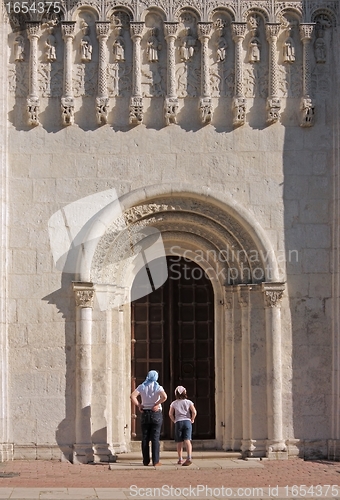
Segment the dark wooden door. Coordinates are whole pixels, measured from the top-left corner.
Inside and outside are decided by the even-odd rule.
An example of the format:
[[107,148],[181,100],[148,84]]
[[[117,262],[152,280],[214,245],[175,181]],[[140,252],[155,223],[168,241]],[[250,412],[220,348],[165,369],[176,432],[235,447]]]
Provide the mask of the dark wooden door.
[[[188,396],[195,404],[198,414],[193,430],[193,439],[213,439],[215,435],[215,380],[214,357],[214,316],[213,289],[210,281],[198,265],[185,259],[167,257],[168,279],[161,287],[151,293],[132,302],[132,346],[131,350],[132,366],[132,390],[142,382],[149,370],[154,369],[159,372],[159,381],[169,396],[164,406],[164,421],[161,439],[173,439],[173,426],[168,416],[169,405],[174,398],[174,390],[178,384],[186,387]],[[140,439],[140,416],[132,407],[132,439]],[[133,287],[144,287],[145,272],[136,277]],[[158,264],[161,272],[161,259]],[[155,268],[153,262],[153,273]]]

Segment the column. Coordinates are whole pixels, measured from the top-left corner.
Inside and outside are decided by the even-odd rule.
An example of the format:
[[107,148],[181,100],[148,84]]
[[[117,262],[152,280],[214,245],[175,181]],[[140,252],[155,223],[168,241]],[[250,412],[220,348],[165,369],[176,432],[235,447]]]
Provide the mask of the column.
[[[8,119],[8,113],[10,109],[7,92],[3,91],[7,89],[8,81],[8,54],[6,49],[0,50],[0,87],[2,90],[0,97],[0,136],[2,139],[0,142],[0,173],[1,171],[0,191],[1,195],[0,216],[1,223],[0,230],[1,235],[0,246],[0,384],[1,388],[0,397],[0,462],[9,460],[13,460],[13,441],[10,435],[10,425],[11,415],[8,398],[10,389],[9,385],[8,344],[8,325],[9,321],[8,312],[8,277],[9,267],[8,263],[10,254],[8,241],[9,235],[9,219],[8,215],[9,205],[9,195],[8,191],[9,185],[8,140],[5,140],[8,136],[10,125]],[[0,47],[7,47],[8,41],[8,34],[7,23],[3,22],[0,25]],[[6,6],[1,3],[0,10],[1,19],[5,19]]]
[[264,295],[264,300],[266,327],[266,344],[267,366],[267,419],[268,427],[267,456],[277,458],[277,452],[286,452],[286,446],[283,438],[282,419],[282,378],[281,335],[281,312],[280,307],[284,289],[284,283],[263,283],[262,288]]
[[63,94],[61,99],[62,121],[64,126],[72,125],[74,122],[74,100],[72,82],[72,61],[73,41],[75,26],[75,22],[71,22],[63,21],[61,24],[62,35],[65,43],[64,48],[64,71]]
[[91,358],[92,336],[92,312],[94,296],[93,283],[77,282],[73,282],[73,290],[75,294],[76,308],[76,405],[75,436],[76,440],[73,449],[73,464],[84,464],[93,461],[93,456],[91,430],[91,411],[92,389],[92,365]]
[[280,117],[281,102],[278,96],[277,53],[277,39],[280,29],[280,24],[274,23],[266,23],[266,32],[267,38],[269,45],[269,95],[267,101],[267,123],[274,123],[278,121]]
[[96,116],[98,125],[106,124],[108,119],[108,106],[109,100],[107,86],[107,43],[110,24],[109,22],[96,22],[96,32],[99,44],[99,52],[98,75],[98,93],[96,99]]
[[30,42],[29,74],[29,95],[27,99],[28,124],[34,126],[40,125],[38,116],[40,103],[38,92],[38,42],[40,34],[40,24],[37,20],[26,23],[27,35]]
[[197,24],[198,30],[198,36],[201,43],[201,95],[199,105],[201,120],[202,124],[206,124],[211,122],[213,110],[212,105],[211,93],[210,80],[209,61],[208,44],[210,39],[211,33],[212,23],[203,23],[201,22]]
[[233,122],[234,126],[239,126],[245,123],[246,106],[246,102],[243,91],[243,65],[242,60],[243,50],[242,46],[245,35],[246,27],[246,23],[236,23],[232,22],[232,34],[235,45],[235,93],[233,101]]
[[300,24],[300,36],[303,46],[303,95],[300,106],[301,112],[301,120],[300,125],[303,127],[309,127],[314,125],[314,112],[315,114],[314,104],[311,95],[311,72],[310,61],[311,41],[315,25],[314,23]]
[[225,385],[224,389],[225,395],[225,415],[223,423],[224,428],[223,449],[227,450],[234,449],[234,366],[234,298],[236,287],[227,284],[225,287],[224,303],[225,311],[225,352],[224,375]]
[[177,113],[179,105],[176,89],[175,66],[175,42],[177,34],[178,23],[172,22],[173,23],[167,22],[164,25],[164,33],[167,44],[167,95],[165,99],[164,108],[166,125],[170,125],[172,123],[177,124]]
[[252,457],[255,450],[254,443],[252,439],[252,410],[251,387],[251,367],[250,344],[250,294],[251,286],[245,285],[238,285],[238,298],[241,309],[241,321],[242,337],[241,342],[242,364],[242,419],[243,427],[241,451],[244,457]]
[[144,27],[144,22],[130,22],[130,28],[131,36],[133,43],[133,83],[132,96],[130,102],[130,113],[129,120],[130,124],[141,124],[143,119],[143,103],[142,94],[141,71],[141,40]]

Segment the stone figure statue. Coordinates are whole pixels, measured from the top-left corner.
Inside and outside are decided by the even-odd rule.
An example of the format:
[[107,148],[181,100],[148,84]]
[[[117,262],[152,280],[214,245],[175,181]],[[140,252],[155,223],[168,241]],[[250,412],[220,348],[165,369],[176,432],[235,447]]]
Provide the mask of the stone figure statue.
[[190,27],[186,29],[186,34],[182,39],[181,45],[179,51],[180,49],[180,55],[181,61],[185,62],[192,58],[194,54],[194,50],[196,43],[196,39],[192,36]]
[[120,31],[119,33],[113,44],[113,50],[114,58],[115,62],[125,61],[125,43]]
[[147,42],[147,49],[148,61],[151,62],[158,62],[159,59],[158,54],[162,47],[157,37],[157,30],[158,29],[154,28],[151,30],[151,34]]
[[260,60],[260,42],[258,38],[255,37],[251,39],[249,45],[249,62],[254,63],[261,61]]
[[314,50],[315,58],[317,63],[325,63],[326,61],[326,44],[323,38],[321,37],[320,37],[316,39],[314,46]]
[[15,61],[21,62],[24,61],[25,57],[24,50],[25,41],[23,36],[22,35],[18,35],[15,39],[14,44],[14,51]]
[[221,35],[217,43],[217,62],[223,62],[226,58],[226,50],[228,46],[225,38]]
[[294,44],[292,38],[288,37],[285,41],[283,45],[283,61],[288,63],[296,61],[295,60],[295,49]]
[[82,30],[84,35],[80,42],[81,58],[82,62],[90,62],[92,57],[92,52],[93,48],[91,42],[90,35],[89,37],[90,31],[88,25],[84,23]]
[[54,62],[56,59],[56,41],[53,28],[52,27],[48,29],[48,33],[49,33],[45,42],[46,51],[45,52],[45,56],[47,61],[50,62]]

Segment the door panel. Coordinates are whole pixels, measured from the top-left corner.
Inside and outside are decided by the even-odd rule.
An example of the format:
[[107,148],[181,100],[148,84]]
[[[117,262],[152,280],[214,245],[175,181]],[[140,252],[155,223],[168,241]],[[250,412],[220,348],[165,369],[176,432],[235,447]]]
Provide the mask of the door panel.
[[[174,397],[174,390],[177,385],[186,386],[188,397],[196,404],[198,416],[193,427],[193,439],[213,439],[215,435],[215,382],[214,359],[214,319],[213,290],[209,279],[205,277],[201,268],[192,262],[181,259],[172,260],[167,258],[169,276],[167,281],[161,287],[150,294],[137,300],[132,303],[132,390],[144,380],[148,370],[154,369],[159,372],[159,380],[168,394],[168,399],[163,408],[165,417],[161,436],[162,439],[173,439],[174,429],[168,415],[169,406]],[[132,439],[140,439],[140,414],[136,418],[132,418]],[[140,286],[138,274],[133,286]],[[136,411],[132,407],[132,415]]]

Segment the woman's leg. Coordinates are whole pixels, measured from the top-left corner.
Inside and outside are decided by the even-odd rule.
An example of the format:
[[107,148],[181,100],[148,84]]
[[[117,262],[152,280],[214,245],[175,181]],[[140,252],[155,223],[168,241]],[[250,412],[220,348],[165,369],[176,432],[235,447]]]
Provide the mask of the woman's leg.
[[153,465],[158,464],[160,460],[159,458],[160,456],[159,449],[160,451],[160,443],[159,443],[162,424],[163,418],[161,410],[160,412],[154,412],[150,415],[152,415],[151,438],[152,454],[152,459]]

